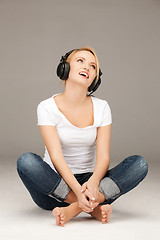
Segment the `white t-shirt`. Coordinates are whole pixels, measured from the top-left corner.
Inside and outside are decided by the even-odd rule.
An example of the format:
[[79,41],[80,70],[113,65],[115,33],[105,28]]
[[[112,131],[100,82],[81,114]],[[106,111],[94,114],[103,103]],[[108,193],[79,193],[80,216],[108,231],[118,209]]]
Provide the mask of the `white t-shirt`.
[[[62,93],[58,93],[47,99],[40,102],[37,108],[37,117],[38,121],[37,125],[48,125],[55,126],[61,143],[64,158],[66,162],[70,168],[73,174],[78,174],[88,172],[93,172],[95,164],[96,156],[96,145],[97,127],[108,125],[112,123],[111,110],[106,100],[104,100],[91,96],[93,104],[94,114],[94,124],[87,127],[81,128],[72,125],[64,115],[58,108],[54,100],[54,96],[61,94]],[[45,151],[43,160],[46,162],[57,172],[51,160],[48,151],[45,145]]]

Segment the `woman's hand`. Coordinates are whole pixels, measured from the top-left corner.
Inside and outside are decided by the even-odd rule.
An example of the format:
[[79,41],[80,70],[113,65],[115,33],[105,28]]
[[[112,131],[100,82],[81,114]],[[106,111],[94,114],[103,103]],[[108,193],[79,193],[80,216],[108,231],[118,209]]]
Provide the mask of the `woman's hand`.
[[85,194],[81,192],[77,195],[78,203],[79,203],[79,207],[84,211],[88,213],[93,211],[93,210],[99,203],[95,201],[93,201],[93,198],[90,192],[86,189]]
[[93,200],[90,196],[94,197],[96,199],[93,199],[97,202],[98,202],[99,190],[98,185],[99,187],[99,182],[94,180],[95,179],[90,178],[89,180],[82,185],[82,192],[91,200]]

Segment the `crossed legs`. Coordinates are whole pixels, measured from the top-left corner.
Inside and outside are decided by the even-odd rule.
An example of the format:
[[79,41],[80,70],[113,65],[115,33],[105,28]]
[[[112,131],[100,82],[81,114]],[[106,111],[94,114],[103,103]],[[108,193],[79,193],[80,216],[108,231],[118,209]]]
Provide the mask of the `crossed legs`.
[[[53,211],[54,216],[56,216],[56,221],[58,225],[62,226],[68,221],[75,216],[83,211],[79,207],[77,199],[75,195],[72,191],[68,190],[67,185],[60,184],[61,179],[59,175],[53,171],[49,165],[43,161],[39,155],[29,152],[23,154],[18,158],[17,163],[17,170],[20,177],[30,194],[35,203],[40,207],[47,210],[55,209]],[[123,194],[125,194],[130,191],[134,188],[144,179],[147,174],[148,170],[148,165],[146,161],[142,156],[138,155],[133,155],[128,157],[121,162],[116,166],[108,171],[100,183],[99,196],[99,201],[96,199],[100,204],[93,211],[89,213],[91,216],[96,218],[102,222],[108,222],[111,211],[111,206],[109,205]],[[58,200],[53,196],[59,194],[60,194],[59,198],[65,198],[63,202]],[[63,191],[56,191],[61,190],[61,186]],[[67,191],[67,198],[65,197]],[[101,221],[103,217],[105,220]]]
[[[83,211],[79,206],[76,195],[75,195],[73,191],[71,190],[67,196],[65,202],[69,203],[70,205],[66,207],[57,207],[52,210],[53,214],[56,218],[56,224],[60,226],[64,226],[64,224],[79,214]],[[107,223],[109,221],[111,212],[112,212],[112,208],[111,205],[107,204],[105,205],[99,205],[96,207],[95,207],[93,211],[89,213],[93,218],[95,218],[103,223]],[[100,191],[99,194],[97,201],[100,203],[104,202],[105,198],[105,197]]]
[[[146,161],[143,156],[137,155],[132,155],[121,162],[115,167],[108,171],[107,172],[105,177],[100,183],[104,191],[104,195],[100,191],[99,193],[100,201],[96,200],[100,203],[103,203],[105,198],[107,201],[107,203],[111,203],[123,194],[125,194],[134,188],[144,179],[147,174],[148,170],[148,165]],[[65,223],[75,216],[82,212],[82,209],[79,208],[76,198],[71,190],[67,197],[66,201],[72,204],[68,205],[70,206],[59,208],[55,208],[53,211],[54,216],[56,217],[56,221],[57,225],[64,226]],[[107,204],[105,205],[98,205],[92,212],[88,213],[93,217],[104,223],[108,222],[112,209],[111,205]]]

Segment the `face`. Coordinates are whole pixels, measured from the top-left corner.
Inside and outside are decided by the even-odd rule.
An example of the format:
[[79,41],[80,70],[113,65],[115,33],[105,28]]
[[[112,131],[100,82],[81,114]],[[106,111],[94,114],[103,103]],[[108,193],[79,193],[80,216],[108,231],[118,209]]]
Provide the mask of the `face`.
[[89,87],[92,82],[96,76],[97,67],[96,65],[96,61],[94,56],[91,52],[84,50],[83,50],[75,53],[72,57],[70,61],[70,69],[69,78],[73,80],[77,81],[83,84],[85,84],[86,87]]

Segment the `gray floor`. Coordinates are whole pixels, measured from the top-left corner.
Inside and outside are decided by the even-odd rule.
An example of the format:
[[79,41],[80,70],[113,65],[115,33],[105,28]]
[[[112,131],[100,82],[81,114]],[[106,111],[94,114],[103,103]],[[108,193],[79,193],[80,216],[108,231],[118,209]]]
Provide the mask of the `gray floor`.
[[15,240],[24,239],[39,239],[37,240],[46,239],[64,239],[69,240],[74,239],[86,239],[84,240],[93,239],[121,239],[126,240],[139,239],[143,240],[154,239],[160,239],[160,216],[159,218],[160,211],[160,207],[159,203],[160,195],[159,189],[160,179],[159,175],[160,163],[154,163],[149,165],[149,171],[147,176],[144,181],[131,191],[125,195],[122,196],[112,204],[113,212],[112,211],[110,222],[106,224],[102,224],[85,213],[84,212],[79,215],[66,224],[65,227],[60,227],[55,224],[55,219],[51,212],[38,208],[34,203],[18,176],[16,169],[16,161],[15,157],[11,158],[1,157],[0,166],[0,192],[1,190],[0,199],[1,214],[0,223],[0,239],[17,239]]

